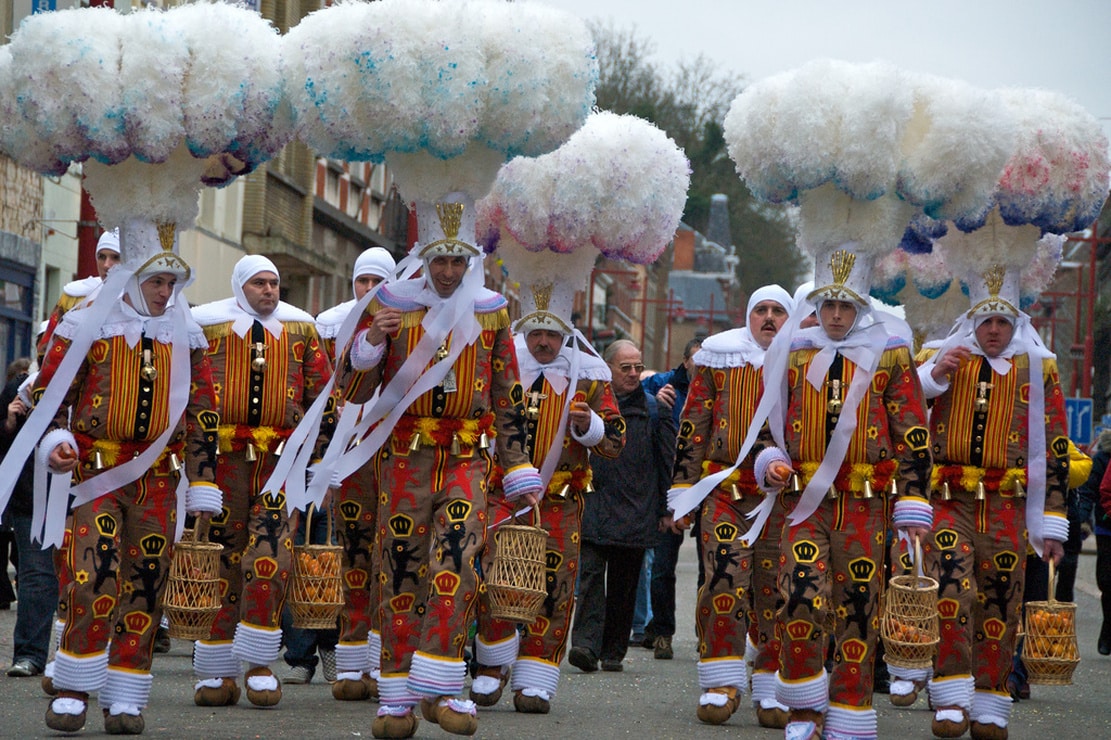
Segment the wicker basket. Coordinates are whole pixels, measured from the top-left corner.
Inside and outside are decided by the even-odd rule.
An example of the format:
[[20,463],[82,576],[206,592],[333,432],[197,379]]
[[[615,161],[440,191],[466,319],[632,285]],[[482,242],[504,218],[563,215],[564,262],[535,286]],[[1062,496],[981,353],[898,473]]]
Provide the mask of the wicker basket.
[[1032,601],[1025,604],[1025,637],[1023,643],[1022,660],[1027,668],[1029,684],[1050,685],[1070,685],[1075,668],[1080,663],[1076,631],[1076,604],[1071,602],[1060,602],[1055,600],[1056,576],[1054,564],[1050,561],[1049,568],[1048,601]]
[[495,618],[527,624],[534,622],[547,595],[545,584],[545,554],[548,532],[536,525],[536,513],[534,508],[533,517],[534,525],[504,524],[498,527],[495,533],[497,548],[486,582],[492,614]]
[[184,531],[182,539],[175,545],[166,587],[163,592],[162,603],[164,612],[169,622],[168,633],[172,638],[194,640],[207,639],[221,606],[220,581],[220,557],[222,545],[207,541],[207,523],[199,520],[194,529]]
[[[904,574],[891,578],[886,590],[881,625],[881,635],[885,650],[885,661],[894,666],[919,669],[932,667],[938,644],[940,640],[937,600],[939,583],[934,579],[923,575]],[[915,563],[920,571],[922,560],[920,541],[915,540]]]
[[[342,546],[329,544],[317,545],[307,544],[293,547],[293,565],[288,597],[294,627],[302,629],[322,629],[335,628],[344,604],[344,594],[342,586],[341,562]],[[311,505],[306,515],[306,539],[311,539],[313,508]],[[332,522],[330,508],[328,512],[328,540],[332,539]]]

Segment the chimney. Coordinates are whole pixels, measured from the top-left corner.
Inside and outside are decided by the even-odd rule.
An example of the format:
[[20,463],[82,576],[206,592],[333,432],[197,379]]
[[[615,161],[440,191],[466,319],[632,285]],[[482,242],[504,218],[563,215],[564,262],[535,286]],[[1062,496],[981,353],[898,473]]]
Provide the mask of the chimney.
[[711,196],[710,211],[707,228],[705,235],[706,239],[727,249],[733,245],[732,241],[728,208],[728,196],[720,193]]

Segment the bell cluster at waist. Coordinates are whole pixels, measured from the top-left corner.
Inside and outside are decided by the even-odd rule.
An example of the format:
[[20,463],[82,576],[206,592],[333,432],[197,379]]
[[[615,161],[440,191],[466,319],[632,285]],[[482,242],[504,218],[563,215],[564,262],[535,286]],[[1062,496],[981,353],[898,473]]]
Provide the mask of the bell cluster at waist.
[[931,476],[931,488],[945,492],[963,491],[972,492],[981,495],[985,493],[996,493],[1006,496],[1024,496],[1027,479],[1027,468],[982,468],[973,466],[953,465],[934,466]]
[[[92,472],[113,468],[134,458],[145,452],[151,443],[147,441],[112,440],[97,438],[77,432],[72,432],[77,442],[83,471]],[[183,457],[185,444],[183,440],[169,443],[149,469],[154,475],[163,476],[179,471],[183,466]]]
[[292,428],[281,428],[269,426],[252,426],[241,424],[225,424],[218,427],[218,449],[220,453],[225,454],[229,452],[242,452],[250,447],[253,452],[273,452],[280,455],[284,442],[292,432]]
[[418,450],[422,447],[434,447],[449,448],[454,455],[471,455],[476,446],[483,449],[489,448],[492,444],[495,436],[494,425],[495,416],[491,411],[476,419],[451,418],[405,415],[400,418],[392,432],[394,439],[412,451]]

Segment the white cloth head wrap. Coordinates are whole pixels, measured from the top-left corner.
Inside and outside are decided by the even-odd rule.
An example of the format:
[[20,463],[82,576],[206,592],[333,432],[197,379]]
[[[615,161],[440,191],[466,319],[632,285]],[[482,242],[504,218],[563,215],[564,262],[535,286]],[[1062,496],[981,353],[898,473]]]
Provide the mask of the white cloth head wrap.
[[95,251],[98,253],[103,250],[110,251],[120,256],[120,247],[119,228],[102,233],[98,240],[97,246]]
[[233,330],[240,336],[244,336],[253,321],[258,320],[271,335],[277,337],[281,335],[282,329],[282,324],[272,313],[265,316],[258,314],[250,305],[246,298],[243,287],[249,280],[259,273],[268,271],[273,273],[280,278],[280,273],[272,261],[261,255],[247,255],[240,259],[234,267],[231,279],[232,291],[238,305],[246,315],[236,320],[233,325]]
[[379,247],[373,247],[361,253],[356,260],[353,268],[352,283],[354,291],[355,280],[361,276],[370,275],[386,280],[393,276],[396,266],[396,262],[392,256],[386,249]]

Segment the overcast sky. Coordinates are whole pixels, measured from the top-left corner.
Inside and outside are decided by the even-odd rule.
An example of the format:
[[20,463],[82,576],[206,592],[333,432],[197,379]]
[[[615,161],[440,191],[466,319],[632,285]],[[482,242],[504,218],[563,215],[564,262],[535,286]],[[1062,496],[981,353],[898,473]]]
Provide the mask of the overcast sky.
[[1111,138],[1111,45],[1106,38],[1111,26],[1111,0],[934,0],[925,4],[889,0],[543,0],[586,19],[611,20],[617,28],[635,28],[638,36],[654,42],[654,62],[667,67],[700,53],[751,82],[823,57],[862,62],[883,59],[905,69],[961,79],[983,87],[1040,87],[1063,93],[1090,110]]

